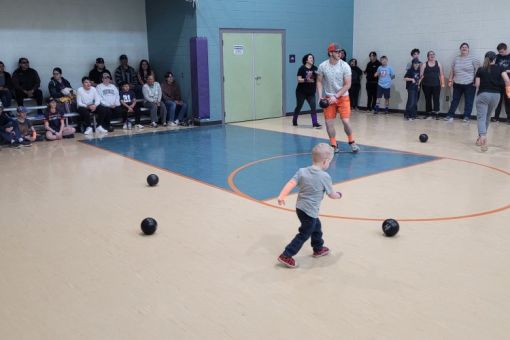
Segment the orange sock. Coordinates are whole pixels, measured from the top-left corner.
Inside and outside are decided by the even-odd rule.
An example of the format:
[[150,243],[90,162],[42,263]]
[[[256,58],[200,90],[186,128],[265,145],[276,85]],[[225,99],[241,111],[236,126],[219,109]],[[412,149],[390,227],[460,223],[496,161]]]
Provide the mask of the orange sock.
[[349,143],[350,143],[354,142],[354,138],[352,134],[350,134],[349,136],[348,134],[348,139]]
[[337,142],[335,137],[330,137],[330,145],[335,146],[337,145]]

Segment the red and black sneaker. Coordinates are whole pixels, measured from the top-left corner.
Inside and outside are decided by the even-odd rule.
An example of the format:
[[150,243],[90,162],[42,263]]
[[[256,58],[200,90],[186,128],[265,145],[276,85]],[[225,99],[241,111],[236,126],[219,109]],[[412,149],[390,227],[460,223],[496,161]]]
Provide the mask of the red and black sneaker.
[[313,256],[314,257],[319,257],[323,256],[328,255],[330,251],[329,248],[323,246],[319,251],[314,251]]
[[292,257],[284,256],[283,254],[278,257],[278,261],[286,266],[290,268],[294,268],[298,266],[297,265],[295,261]]

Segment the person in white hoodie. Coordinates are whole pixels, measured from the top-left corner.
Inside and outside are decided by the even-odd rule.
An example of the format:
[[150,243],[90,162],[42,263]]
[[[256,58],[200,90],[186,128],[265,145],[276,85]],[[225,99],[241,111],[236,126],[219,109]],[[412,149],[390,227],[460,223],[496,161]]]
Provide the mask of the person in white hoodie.
[[144,98],[144,106],[150,109],[151,117],[151,127],[157,127],[158,117],[158,109],[163,126],[167,126],[166,117],[167,113],[166,106],[162,102],[162,91],[159,83],[155,81],[154,77],[155,76],[151,75],[147,77],[147,83],[143,85],[142,91]]
[[110,126],[111,117],[115,115],[120,117],[121,113],[121,108],[119,92],[116,86],[111,83],[111,76],[107,73],[103,73],[102,78],[102,83],[96,86],[96,90],[100,98],[100,104],[98,108],[99,112],[101,112],[103,117],[103,126],[107,129],[108,133],[113,131],[113,127]]
[[[77,110],[80,115],[80,119],[82,124],[85,129],[84,134],[87,135],[91,134],[93,130],[91,126],[91,118],[95,113],[99,114],[97,109],[100,103],[100,98],[96,90],[92,85],[89,77],[82,77],[82,84],[83,86],[78,89],[77,94]],[[99,132],[108,132],[99,125],[96,130]]]

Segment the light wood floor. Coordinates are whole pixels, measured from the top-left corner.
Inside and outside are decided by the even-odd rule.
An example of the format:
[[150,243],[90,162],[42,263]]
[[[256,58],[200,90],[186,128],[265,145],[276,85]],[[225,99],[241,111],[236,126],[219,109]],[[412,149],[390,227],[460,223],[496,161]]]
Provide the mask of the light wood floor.
[[[32,148],[0,150],[0,339],[219,339],[509,339],[510,273],[510,125],[500,123],[489,126],[489,152],[483,153],[475,146],[476,122],[404,121],[401,115],[377,116],[355,111],[352,119],[357,143],[444,157],[424,165],[393,171],[335,185],[345,196],[339,201],[324,199],[322,213],[369,218],[387,217],[388,210],[409,222],[401,222],[401,231],[394,239],[381,236],[380,222],[360,219],[322,218],[324,237],[332,255],[314,259],[307,244],[296,257],[301,267],[291,270],[277,265],[276,258],[298,230],[296,214],[268,206],[72,140],[36,143]],[[244,126],[326,138],[326,130],[313,130],[308,116],[302,116],[298,128],[292,127],[288,118],[243,123]],[[152,237],[140,236],[139,223],[147,215],[158,219],[159,229]],[[150,173],[159,174],[160,184],[152,189],[145,186],[145,177]],[[418,142],[419,133],[428,133],[430,140],[424,144]]]

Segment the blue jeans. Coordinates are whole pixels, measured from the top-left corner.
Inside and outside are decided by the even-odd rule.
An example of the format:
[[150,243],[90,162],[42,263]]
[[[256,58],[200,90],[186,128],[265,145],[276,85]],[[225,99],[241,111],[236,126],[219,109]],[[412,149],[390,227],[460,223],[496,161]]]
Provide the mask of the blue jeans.
[[416,118],[417,112],[418,91],[418,87],[413,87],[408,89],[408,96],[406,106],[406,114],[407,118]]
[[[19,125],[16,119],[11,119],[9,123],[4,126],[0,127],[1,131],[0,134],[2,138],[5,142],[10,144],[13,139],[17,142],[22,138],[19,127]],[[10,127],[14,128],[9,132],[5,130]]]
[[11,91],[7,89],[5,90],[0,90],[0,99],[2,103],[3,107],[5,107],[6,108],[11,106],[12,96]]
[[296,208],[296,212],[299,219],[301,223],[298,234],[294,238],[286,247],[283,253],[284,257],[285,256],[291,257],[298,253],[301,248],[306,241],[311,237],[311,245],[314,251],[319,251],[322,249],[324,242],[322,236],[321,223],[319,218],[315,218],[311,217],[301,210]]
[[469,118],[471,115],[474,100],[475,96],[476,88],[473,84],[466,84],[466,85],[454,83],[453,88],[452,100],[449,111],[448,110],[447,117],[449,118],[453,117],[458,106],[459,105],[461,96],[464,95],[464,112],[463,114],[464,118]]
[[[190,119],[189,118],[187,114],[187,105],[185,102],[181,102],[181,104],[178,104],[174,101],[168,100],[164,102],[167,109],[168,115],[167,122],[172,122],[176,120],[177,119],[181,122],[187,121]],[[178,113],[178,117],[177,118],[175,117],[176,113]]]

